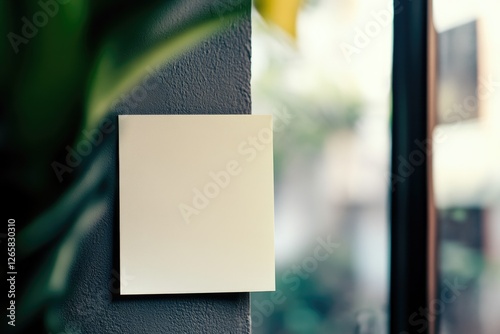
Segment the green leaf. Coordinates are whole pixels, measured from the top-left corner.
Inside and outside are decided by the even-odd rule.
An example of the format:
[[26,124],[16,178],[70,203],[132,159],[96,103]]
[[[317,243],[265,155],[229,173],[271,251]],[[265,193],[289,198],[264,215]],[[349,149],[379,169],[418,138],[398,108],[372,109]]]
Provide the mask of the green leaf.
[[70,228],[74,223],[74,218],[86,204],[91,197],[96,195],[102,180],[106,177],[107,168],[109,164],[106,152],[101,151],[94,159],[92,167],[87,169],[79,179],[78,182],[73,183],[70,187],[51,207],[21,230],[17,237],[18,251],[18,255],[21,259],[32,254],[43,246],[54,240],[66,229]]
[[[8,123],[10,148],[23,159],[14,173],[16,182],[19,188],[42,201],[54,195],[57,182],[49,165],[63,146],[71,140],[76,127],[81,119],[81,110],[80,106],[87,68],[86,63],[87,55],[84,44],[88,15],[87,0],[73,0],[67,3],[57,5],[51,14],[47,14],[40,5],[41,2],[27,1],[9,2],[12,11],[11,24],[12,32],[24,40],[21,44],[12,46],[6,37],[4,42],[9,46],[8,52],[12,67],[10,75],[3,83],[7,85],[6,119]],[[37,13],[45,13],[45,24],[33,24]],[[25,30],[32,31],[31,35],[26,35]]]
[[218,16],[212,11],[207,15],[194,16],[192,24],[182,27],[171,27],[171,31],[164,33],[165,37],[155,41],[146,46],[140,53],[124,60],[123,54],[127,48],[135,43],[134,39],[123,39],[123,35],[128,37],[136,25],[130,23],[114,32],[106,41],[94,67],[94,74],[90,84],[86,107],[86,119],[84,127],[88,129],[96,127],[100,119],[115,105],[120,101],[120,97],[130,91],[152,72],[169,63],[201,42],[233,24],[247,9],[239,5],[237,7],[228,7]]
[[16,329],[21,329],[25,325],[49,303],[63,297],[68,287],[69,272],[77,256],[78,247],[82,239],[92,227],[100,221],[107,209],[105,196],[95,199],[89,203],[68,233],[48,256],[42,264],[38,271],[33,274],[32,279],[25,292],[21,297],[18,310],[18,319]]

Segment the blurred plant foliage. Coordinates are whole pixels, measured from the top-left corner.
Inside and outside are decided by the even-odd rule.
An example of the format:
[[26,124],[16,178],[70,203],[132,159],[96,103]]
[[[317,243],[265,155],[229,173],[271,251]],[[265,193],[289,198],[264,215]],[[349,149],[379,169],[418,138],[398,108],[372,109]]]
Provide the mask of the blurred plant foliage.
[[255,6],[258,11],[266,21],[274,24],[279,27],[293,38],[296,38],[296,21],[303,0],[255,0],[254,2]]
[[[152,0],[139,2],[131,0],[20,0],[0,2],[0,33],[6,37],[0,48],[0,85],[4,94],[0,102],[2,108],[0,147],[5,162],[2,167],[2,183],[12,198],[6,204],[22,217],[18,229],[19,257],[31,263],[29,274],[24,275],[26,282],[21,282],[17,331],[32,330],[34,321],[40,321],[40,315],[46,312],[44,323],[49,325],[48,330],[59,330],[53,316],[48,316],[68,290],[68,273],[77,252],[80,239],[105,213],[104,199],[107,195],[99,188],[104,180],[116,181],[106,174],[106,163],[109,159],[101,147],[86,162],[86,168],[71,173],[71,178],[59,183],[50,164],[58,160],[64,160],[66,147],[78,142],[84,130],[93,129],[106,114],[110,112],[121,95],[126,94],[149,75],[151,70],[167,65],[204,40],[236,24],[241,17],[250,14],[250,0],[219,0],[203,3],[186,0]],[[293,36],[295,32],[294,23],[300,1],[256,1],[264,18],[279,25]],[[108,185],[107,191],[113,192],[116,187]]]
[[[258,60],[254,62],[256,70],[252,74],[252,87],[253,105],[260,111],[274,114],[274,122],[279,124],[281,130],[275,132],[274,149],[274,160],[275,178],[278,182],[289,162],[302,153],[310,157],[320,154],[326,140],[336,132],[347,129],[352,130],[359,120],[365,105],[358,89],[347,81],[311,60],[310,55],[315,51],[301,49],[314,44],[309,41],[299,40],[297,29],[299,15],[319,9],[321,0],[286,0],[276,1],[254,0],[255,8],[260,15],[255,15],[252,22],[253,36]],[[304,36],[311,37],[305,28]]]
[[[8,126],[5,147],[9,154],[14,158],[6,179],[21,194],[30,198],[35,205],[34,211],[41,209],[54,200],[65,188],[67,184],[59,184],[50,164],[63,155],[65,146],[78,140],[83,128],[92,128],[110,109],[117,98],[128,91],[148,74],[148,69],[166,65],[191,47],[231,24],[245,9],[241,0],[236,6],[230,1],[213,3],[214,7],[193,6],[187,1],[163,1],[153,0],[145,2],[127,1],[48,0],[36,1],[2,2],[0,27],[6,37],[1,51],[2,69],[2,87],[6,97],[2,102],[6,111],[5,120]],[[186,13],[184,21],[176,19],[177,13]]]
[[[358,87],[351,82],[352,78],[342,76],[317,55],[311,30],[307,25],[311,20],[310,14],[322,10],[320,0],[288,1],[294,8],[287,9],[295,16],[302,15],[304,25],[297,31],[295,24],[286,30],[289,36],[277,32],[264,23],[271,21],[275,26],[287,21],[278,17],[288,11],[275,11],[276,19],[268,14],[274,10],[272,4],[260,9],[260,13],[267,13],[268,17],[253,16],[254,58],[252,80],[252,102],[257,112],[272,113],[275,125],[274,148],[275,188],[277,192],[277,228],[282,233],[278,245],[287,255],[277,259],[277,281],[276,292],[252,294],[253,333],[357,333],[355,316],[360,297],[356,290],[357,269],[355,259],[359,250],[355,243],[347,244],[335,251],[331,257],[307,272],[300,272],[300,262],[309,257],[308,250],[314,247],[314,240],[300,252],[300,244],[309,237],[294,238],[290,236],[303,227],[304,236],[318,228],[328,219],[328,234],[333,229],[346,240],[353,239],[353,231],[346,226],[355,226],[357,219],[353,213],[360,209],[345,208],[328,198],[328,204],[323,208],[330,210],[334,207],[335,215],[320,215],[323,209],[319,199],[317,184],[326,180],[320,170],[333,155],[329,155],[332,143],[336,143],[347,134],[356,133],[366,108],[366,103]],[[290,190],[306,195],[299,201],[308,203],[303,206],[289,197]],[[328,62],[333,63],[337,61],[324,47],[322,51],[328,55]],[[295,249],[293,257],[289,251],[290,245]],[[343,162],[335,161],[335,165],[342,166]],[[323,31],[315,30],[318,35]],[[261,5],[256,1],[257,9]],[[350,143],[344,140],[346,147]]]

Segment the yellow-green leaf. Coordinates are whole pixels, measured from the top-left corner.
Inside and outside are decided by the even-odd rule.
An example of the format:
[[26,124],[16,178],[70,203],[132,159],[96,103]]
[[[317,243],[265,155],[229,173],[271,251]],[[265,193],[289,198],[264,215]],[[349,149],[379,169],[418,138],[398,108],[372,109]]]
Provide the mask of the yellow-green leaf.
[[291,37],[296,38],[296,25],[298,13],[302,3],[302,0],[255,0],[255,6],[258,11],[266,21],[276,25],[289,34]]

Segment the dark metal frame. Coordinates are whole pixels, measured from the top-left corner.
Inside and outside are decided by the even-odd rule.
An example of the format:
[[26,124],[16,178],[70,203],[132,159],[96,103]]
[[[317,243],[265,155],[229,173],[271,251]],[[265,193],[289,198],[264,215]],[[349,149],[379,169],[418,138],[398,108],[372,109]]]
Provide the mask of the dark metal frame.
[[392,89],[393,114],[392,133],[393,137],[391,161],[391,229],[390,318],[389,323],[390,333],[435,333],[436,323],[435,318],[420,315],[421,310],[428,308],[431,301],[436,295],[436,246],[435,222],[432,193],[431,156],[433,105],[435,62],[433,58],[434,50],[434,39],[431,19],[431,0],[408,1],[395,1]]

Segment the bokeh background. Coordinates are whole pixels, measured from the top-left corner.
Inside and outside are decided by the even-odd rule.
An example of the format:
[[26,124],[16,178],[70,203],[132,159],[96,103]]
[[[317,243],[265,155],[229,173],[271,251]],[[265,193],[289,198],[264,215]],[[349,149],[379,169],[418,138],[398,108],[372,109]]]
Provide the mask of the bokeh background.
[[[389,232],[388,228],[389,166],[391,109],[392,17],[405,8],[406,1],[395,2],[396,12],[391,11],[392,1],[334,0],[303,1],[298,17],[296,39],[291,39],[264,22],[258,12],[253,11],[253,113],[272,113],[279,120],[288,114],[287,125],[275,133],[276,223],[278,296],[271,293],[253,294],[252,311],[254,333],[387,333],[389,266]],[[439,333],[500,333],[499,306],[500,270],[500,160],[499,149],[500,43],[496,37],[500,31],[497,15],[500,6],[494,1],[457,1],[435,0],[433,10],[438,39],[437,108],[435,135],[441,139],[434,144],[434,178],[439,231],[439,271],[441,288],[452,282],[459,282],[464,289],[455,299],[433,315],[439,317]],[[319,239],[329,236],[340,245],[327,259],[314,262],[312,258]]]
[[[410,0],[391,1],[381,0],[256,0],[252,10],[252,113],[275,115],[275,173],[277,293],[252,293],[252,326],[255,334],[364,333],[387,333],[390,240],[388,209],[390,192],[392,19]],[[4,194],[3,211],[18,218],[19,257],[31,266],[19,284],[24,306],[20,309],[29,331],[78,333],[78,328],[65,327],[56,310],[61,300],[68,300],[67,290],[49,285],[51,276],[65,281],[74,253],[69,254],[56,269],[55,253],[80,241],[69,234],[82,222],[95,220],[104,189],[106,156],[99,156],[97,150],[80,166],[58,178],[53,162],[63,162],[69,152],[88,132],[102,127],[103,118],[114,108],[132,108],[136,100],[125,99],[152,71],[173,66],[175,59],[226,29],[237,29],[238,18],[250,11],[242,0],[211,1],[211,9],[185,1],[80,0],[62,1],[48,9],[33,0],[0,2],[0,29],[5,37],[0,50],[0,111],[1,182]],[[433,166],[439,229],[439,272],[442,287],[457,280],[466,288],[439,313],[439,334],[500,333],[500,79],[499,4],[494,0],[434,0],[434,21],[438,36],[437,111],[435,134],[442,140],[435,145]],[[109,302],[109,292],[89,291],[90,296],[103,305]],[[39,11],[47,12],[47,21],[40,16],[36,27],[23,28]]]
[[[273,312],[268,309],[273,293],[252,294],[253,333],[386,333],[389,273],[388,260],[388,204],[390,136],[390,93],[392,57],[392,3],[385,1],[353,1],[319,0],[303,2],[297,20],[297,37],[293,39],[265,23],[257,12],[253,11],[252,100],[254,113],[272,113],[280,126],[275,131],[275,157],[277,289],[284,296],[272,304]],[[315,248],[327,237],[339,245],[326,259],[314,258]],[[364,32],[370,24],[375,27],[371,37]]]

